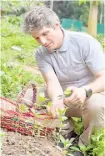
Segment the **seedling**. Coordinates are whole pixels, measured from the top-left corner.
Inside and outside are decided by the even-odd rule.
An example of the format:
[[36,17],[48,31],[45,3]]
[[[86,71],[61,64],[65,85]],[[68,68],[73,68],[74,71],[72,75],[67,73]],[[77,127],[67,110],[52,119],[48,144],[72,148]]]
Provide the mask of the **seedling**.
[[19,107],[19,112],[24,113],[28,111],[29,109],[29,107],[28,106],[24,104],[20,104]]
[[64,94],[63,95],[59,95],[58,98],[60,100],[68,97],[71,96],[72,92],[68,87],[64,92]]
[[42,92],[38,94],[38,100],[41,102],[46,102],[44,101],[48,100],[45,96],[43,92]]
[[64,92],[64,94],[67,98],[68,97],[72,94],[72,89],[71,91],[68,87]]

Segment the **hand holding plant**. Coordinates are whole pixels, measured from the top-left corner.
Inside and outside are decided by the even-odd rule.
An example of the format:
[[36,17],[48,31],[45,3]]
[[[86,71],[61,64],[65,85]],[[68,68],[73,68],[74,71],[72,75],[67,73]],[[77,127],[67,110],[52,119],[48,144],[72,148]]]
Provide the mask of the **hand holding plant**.
[[54,117],[55,119],[55,117],[59,117],[59,119],[61,115],[59,111],[59,110],[64,111],[65,111],[65,106],[63,100],[65,97],[69,97],[72,93],[72,91],[68,89],[65,90],[63,95],[59,95],[56,99],[57,100],[54,100],[51,104],[47,106],[48,113]]
[[84,104],[84,103],[86,99],[86,93],[84,89],[85,88],[79,88],[72,86],[67,89],[69,90],[72,92],[71,96],[67,97],[64,99],[64,103],[68,105],[68,107],[71,103],[72,104],[77,106],[79,104],[80,105]]

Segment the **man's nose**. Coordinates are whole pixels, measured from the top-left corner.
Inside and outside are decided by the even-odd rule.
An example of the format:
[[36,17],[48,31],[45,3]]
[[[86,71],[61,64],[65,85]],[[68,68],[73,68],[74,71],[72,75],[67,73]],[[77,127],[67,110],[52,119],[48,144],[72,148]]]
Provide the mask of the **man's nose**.
[[47,43],[47,39],[45,37],[41,37],[40,40],[40,44],[44,46],[46,46]]

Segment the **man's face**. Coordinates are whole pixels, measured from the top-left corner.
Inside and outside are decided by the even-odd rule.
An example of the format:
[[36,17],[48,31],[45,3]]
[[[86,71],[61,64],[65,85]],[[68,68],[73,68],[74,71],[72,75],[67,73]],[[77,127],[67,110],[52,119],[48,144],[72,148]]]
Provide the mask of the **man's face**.
[[60,37],[59,33],[61,33],[60,27],[59,24],[58,25],[54,25],[56,26],[52,28],[46,27],[41,28],[43,29],[35,29],[35,30],[31,32],[33,38],[40,44],[48,49],[49,51],[59,48],[59,46],[61,41],[61,37]]

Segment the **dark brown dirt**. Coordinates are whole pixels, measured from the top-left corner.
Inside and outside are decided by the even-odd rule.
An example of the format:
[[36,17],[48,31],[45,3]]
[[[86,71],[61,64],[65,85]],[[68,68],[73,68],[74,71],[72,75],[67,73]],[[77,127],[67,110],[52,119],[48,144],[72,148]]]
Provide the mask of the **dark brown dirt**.
[[50,140],[47,138],[43,138],[35,136],[34,137],[30,136],[21,135],[20,133],[9,132],[5,132],[5,135],[3,139],[3,142],[1,150],[2,150],[2,156],[62,156],[61,152],[60,152],[54,144],[54,143],[51,138]]

